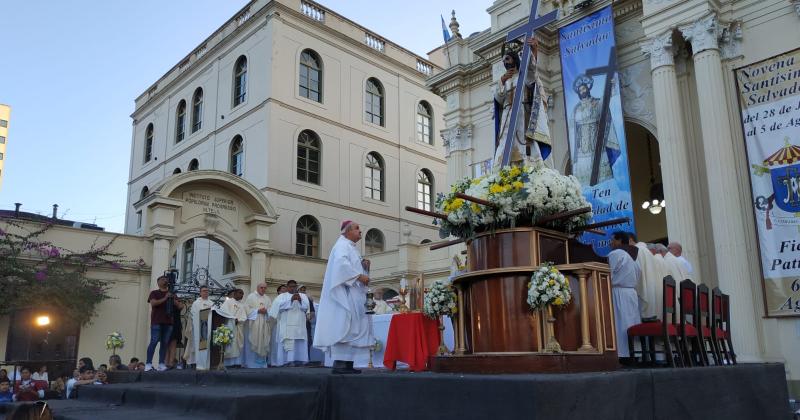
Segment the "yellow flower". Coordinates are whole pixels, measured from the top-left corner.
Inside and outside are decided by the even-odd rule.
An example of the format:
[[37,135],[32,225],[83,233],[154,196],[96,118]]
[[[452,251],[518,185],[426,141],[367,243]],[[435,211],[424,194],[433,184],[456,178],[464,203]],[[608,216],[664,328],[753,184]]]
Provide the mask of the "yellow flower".
[[460,198],[456,198],[453,202],[452,205],[455,210],[461,208],[464,203],[464,200]]
[[480,213],[481,211],[481,210],[480,206],[474,203],[471,204],[471,209],[473,213]]
[[489,189],[490,193],[495,194],[502,192],[503,192],[503,187],[499,186],[501,185],[494,184],[492,185],[491,185]]
[[551,279],[551,281],[550,279],[548,283],[550,286],[554,286],[555,284],[555,280]]
[[509,176],[513,178],[519,176],[521,172],[520,168],[516,166],[514,166],[509,172]]
[[519,190],[523,188],[523,183],[520,181],[514,181],[512,184],[515,190]]
[[555,300],[555,304],[558,305],[558,306],[563,305],[563,301],[561,297],[557,297]]
[[471,181],[471,185],[476,185],[480,183],[481,179],[480,178],[476,178],[472,180]]

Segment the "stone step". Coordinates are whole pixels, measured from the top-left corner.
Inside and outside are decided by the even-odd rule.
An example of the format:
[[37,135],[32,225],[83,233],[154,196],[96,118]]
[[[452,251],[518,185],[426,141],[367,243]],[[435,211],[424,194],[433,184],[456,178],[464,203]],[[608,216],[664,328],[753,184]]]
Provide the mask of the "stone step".
[[[289,371],[285,372],[275,371],[265,376],[264,372],[242,370],[229,372],[196,372],[190,371],[130,373],[127,381],[115,374],[116,384],[97,386],[85,386],[80,388],[77,402],[87,404],[102,411],[118,411],[124,414],[131,410],[143,413],[139,418],[151,420],[150,413],[159,416],[163,413],[174,415],[200,415],[220,419],[260,419],[267,415],[284,419],[314,419],[320,406],[320,392],[327,371],[313,372],[309,375],[298,375]],[[90,413],[90,409],[78,409],[73,407],[71,418]],[[70,401],[65,405],[71,407],[75,405]],[[114,420],[118,420],[114,413]]]

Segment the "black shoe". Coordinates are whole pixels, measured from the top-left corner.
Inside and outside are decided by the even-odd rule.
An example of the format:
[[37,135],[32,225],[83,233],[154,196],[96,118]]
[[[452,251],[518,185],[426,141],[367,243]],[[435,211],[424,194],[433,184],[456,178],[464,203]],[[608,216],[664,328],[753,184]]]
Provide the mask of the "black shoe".
[[332,373],[335,374],[360,374],[362,371],[352,368],[352,362],[340,361],[334,361]]

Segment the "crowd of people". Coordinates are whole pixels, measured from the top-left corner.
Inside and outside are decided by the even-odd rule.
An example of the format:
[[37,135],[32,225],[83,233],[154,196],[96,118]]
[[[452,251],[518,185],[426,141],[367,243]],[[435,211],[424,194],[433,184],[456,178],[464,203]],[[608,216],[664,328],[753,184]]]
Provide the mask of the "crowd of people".
[[[151,308],[151,336],[144,365],[144,371],[189,367],[210,368],[210,356],[207,351],[210,347],[212,321],[206,310],[210,309],[223,318],[223,322],[232,332],[231,342],[224,346],[224,365],[236,368],[260,368],[270,366],[302,366],[309,363],[309,355],[316,346],[322,351],[329,347],[322,338],[313,338],[314,324],[319,306],[307,292],[306,287],[292,280],[278,286],[274,297],[267,294],[267,283],[258,284],[255,291],[246,296],[242,289],[231,289],[218,307],[210,300],[208,287],[201,285],[198,297],[193,303],[182,301],[169,291],[169,278],[165,275],[157,279],[158,289],[151,291],[147,300]],[[369,261],[362,259],[355,244],[361,237],[359,225],[349,221],[343,224],[340,250],[335,246],[332,252],[326,277],[343,275],[347,283],[338,288],[344,293],[366,283]],[[377,306],[385,314],[392,309],[378,298]],[[353,304],[353,311],[364,313],[364,306]],[[158,365],[154,366],[153,361],[157,346],[159,351]],[[326,299],[326,286],[323,282],[322,308]],[[182,357],[177,356],[175,348],[184,348]],[[344,251],[352,261],[337,257]],[[363,300],[366,293],[359,289],[360,293],[353,294]],[[357,265],[351,268],[352,262],[357,260]],[[339,315],[332,312],[330,316],[334,318]]]
[[628,338],[626,332],[629,327],[644,322],[657,320],[661,317],[663,306],[663,289],[662,284],[663,278],[669,275],[678,282],[687,279],[692,279],[694,272],[692,265],[682,254],[682,246],[677,242],[672,242],[667,246],[660,243],[649,243],[638,242],[635,234],[619,231],[612,234],[611,251],[608,255],[608,261],[611,272],[612,292],[617,335],[617,349],[620,360],[623,364],[633,363],[629,353]]

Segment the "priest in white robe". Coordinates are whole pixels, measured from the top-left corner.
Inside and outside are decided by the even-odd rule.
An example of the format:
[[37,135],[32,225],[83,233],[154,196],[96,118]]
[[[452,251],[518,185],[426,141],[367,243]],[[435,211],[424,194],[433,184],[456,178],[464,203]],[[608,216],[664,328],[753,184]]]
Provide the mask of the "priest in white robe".
[[675,270],[664,258],[666,248],[661,244],[656,243],[647,245],[653,255],[657,268],[656,270],[660,271],[661,279],[658,283],[658,287],[654,291],[654,296],[655,302],[654,307],[654,311],[661,320],[663,309],[663,278],[670,274],[676,282],[676,288],[679,281],[680,272]]
[[352,366],[358,352],[368,349],[374,342],[371,332],[369,317],[365,313],[366,292],[370,280],[368,276],[369,264],[368,260],[363,260],[356,244],[362,237],[359,224],[351,221],[344,221],[341,226],[341,234],[331,251],[323,281],[323,286],[317,318],[314,340],[314,346],[326,352],[326,358],[333,360],[333,374],[361,373]]
[[271,306],[272,302],[271,298],[266,294],[267,287],[266,283],[261,283],[257,285],[257,290],[249,294],[245,302],[248,318],[247,325],[248,339],[245,345],[245,367],[254,368],[262,368],[267,367],[267,358],[270,352],[271,332],[272,327],[268,312]]
[[641,317],[644,318],[661,317],[661,313],[655,310],[661,308],[660,301],[656,301],[662,295],[656,291],[661,288],[663,278],[666,274],[662,269],[663,266],[655,261],[656,258],[648,248],[647,244],[643,242],[636,242],[636,236],[631,233],[630,237],[632,245],[639,249],[639,251],[635,260],[641,273],[641,277],[636,289],[639,299],[639,306]]
[[375,291],[373,298],[376,305],[374,309],[375,314],[378,315],[390,314],[393,313],[393,309],[391,307],[387,302],[383,300],[383,291]]
[[307,341],[306,314],[309,310],[309,301],[307,295],[297,292],[297,283],[293,280],[289,280],[286,285],[289,291],[278,296],[272,304],[268,315],[277,320],[277,329],[276,338],[279,342],[274,347],[275,353],[269,362],[275,366],[282,366],[288,364],[298,365],[308,362],[308,348]]
[[221,306],[217,311],[221,316],[227,318],[226,325],[233,331],[233,340],[225,348],[225,357],[224,366],[241,366],[243,363],[243,347],[246,339],[245,334],[245,327],[247,319],[247,311],[243,301],[244,293],[242,289],[237,289],[232,292],[232,296],[227,297]]
[[682,254],[682,245],[677,242],[670,242],[667,247],[670,253],[676,257],[683,265],[685,269],[685,272],[689,275],[693,275],[693,268],[691,264]]
[[[188,365],[195,364],[197,369],[208,369],[210,361],[209,356],[209,349],[211,345],[209,333],[209,318],[201,319],[200,313],[204,310],[212,307],[213,303],[209,298],[209,290],[207,286],[200,286],[200,296],[192,303],[189,314],[189,319],[187,323],[187,335],[192,338],[188,342],[184,357]],[[200,345],[201,337],[206,341],[206,348],[200,351]],[[202,337],[201,334],[206,334]]]
[[640,323],[639,299],[636,290],[637,285],[640,281],[641,273],[638,266],[628,253],[622,247],[629,242],[626,232],[615,232],[612,236],[611,245],[613,249],[608,255],[608,259],[611,272],[612,292],[612,300],[614,307],[615,322],[617,334],[617,347],[618,357],[628,359],[629,355],[627,328]]

